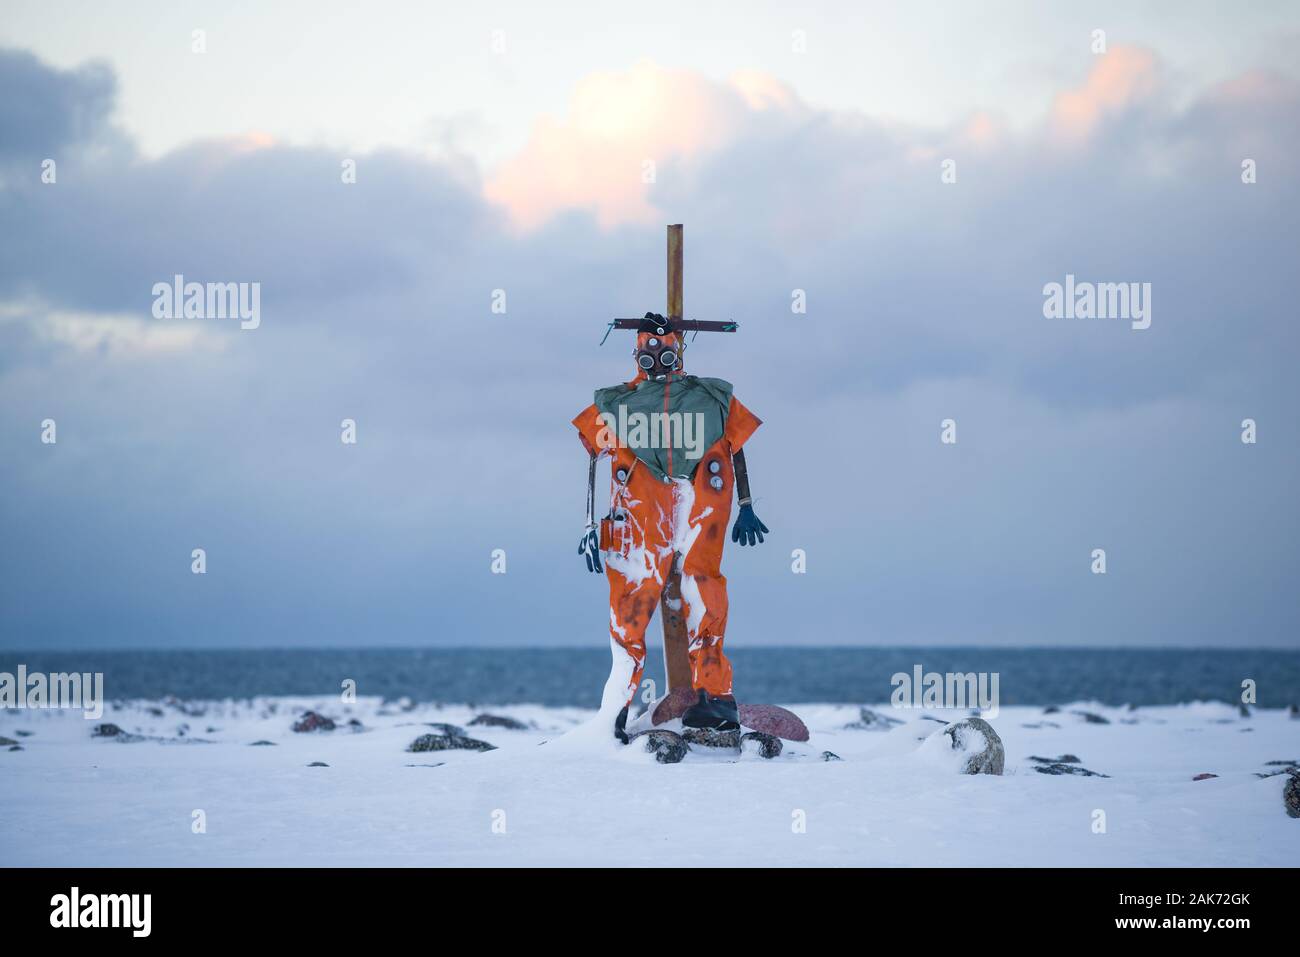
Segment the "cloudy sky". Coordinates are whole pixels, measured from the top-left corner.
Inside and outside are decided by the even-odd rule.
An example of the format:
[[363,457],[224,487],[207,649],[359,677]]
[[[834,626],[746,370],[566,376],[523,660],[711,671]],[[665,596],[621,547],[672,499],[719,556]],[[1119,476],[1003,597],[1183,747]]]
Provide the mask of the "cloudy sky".
[[[1078,13],[1057,4],[564,4],[400,5],[145,3],[7,3],[0,46],[0,648],[605,644],[606,590],[575,552],[584,517],[585,456],[568,421],[599,387],[631,376],[627,341],[598,346],[607,318],[663,309],[664,224],[686,223],[686,313],[741,321],[739,335],[694,343],[690,371],[724,377],[765,423],[747,448],[757,512],[774,531],[765,546],[728,553],[731,644],[908,644],[1295,645],[1300,430],[1295,275],[1300,240],[1300,16],[1293,4],[1100,3]],[[153,286],[179,273],[194,281],[261,283],[261,323],[153,318]],[[1121,320],[1044,318],[1043,287],[1073,274],[1081,281],[1151,283],[1151,328]],[[192,549],[207,550],[207,575],[190,574]],[[340,443],[342,419],[357,420],[358,444]],[[942,420],[956,420],[957,444],[940,443]],[[1106,549],[1107,574],[1091,574],[1093,549]],[[491,574],[492,550],[506,550],[507,574]],[[792,550],[807,552],[807,574],[791,574]],[[1258,442],[1240,441],[1245,418],[1257,421]],[[57,444],[40,441],[45,419],[57,422]],[[791,313],[793,291],[806,291],[807,313]]]

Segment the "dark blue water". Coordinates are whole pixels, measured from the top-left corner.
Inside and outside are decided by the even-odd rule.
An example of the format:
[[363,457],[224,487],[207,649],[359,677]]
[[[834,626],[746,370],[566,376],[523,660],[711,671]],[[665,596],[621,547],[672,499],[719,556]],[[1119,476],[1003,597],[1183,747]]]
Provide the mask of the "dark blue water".
[[[358,695],[456,703],[491,704],[530,703],[595,707],[610,666],[606,649],[526,649],[390,649],[40,652],[0,651],[0,672],[15,672],[18,663],[40,672],[104,672],[108,698],[244,698],[260,695],[337,695],[345,678],[356,680]],[[1238,701],[1243,679],[1255,680],[1260,707],[1281,707],[1300,700],[1300,651],[1280,650],[969,648],[766,648],[738,650],[732,654],[738,696],[748,701],[854,703],[888,701],[891,675],[922,665],[927,672],[998,672],[1001,704],[1043,705],[1090,698],[1109,704],[1167,704],[1198,700]],[[652,652],[646,674],[662,683],[662,658]]]

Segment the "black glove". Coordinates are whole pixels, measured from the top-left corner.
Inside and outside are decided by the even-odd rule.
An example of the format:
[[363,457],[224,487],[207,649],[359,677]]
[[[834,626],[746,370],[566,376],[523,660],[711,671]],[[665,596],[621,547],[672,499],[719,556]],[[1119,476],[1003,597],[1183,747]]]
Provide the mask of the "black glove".
[[731,536],[732,541],[738,543],[742,546],[751,545],[764,542],[763,533],[770,533],[768,529],[755,514],[750,504],[740,505],[739,513],[732,529]]
[[604,573],[601,561],[598,533],[595,528],[590,528],[584,534],[579,544],[578,553],[586,559],[588,570],[593,573]]

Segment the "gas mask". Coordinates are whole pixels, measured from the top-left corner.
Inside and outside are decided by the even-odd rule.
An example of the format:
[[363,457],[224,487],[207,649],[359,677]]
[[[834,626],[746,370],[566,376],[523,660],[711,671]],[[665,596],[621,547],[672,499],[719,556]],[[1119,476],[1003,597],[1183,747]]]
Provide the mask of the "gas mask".
[[680,363],[680,348],[675,336],[664,337],[651,334],[639,343],[634,355],[639,369],[649,377],[656,378],[675,371],[679,371]]

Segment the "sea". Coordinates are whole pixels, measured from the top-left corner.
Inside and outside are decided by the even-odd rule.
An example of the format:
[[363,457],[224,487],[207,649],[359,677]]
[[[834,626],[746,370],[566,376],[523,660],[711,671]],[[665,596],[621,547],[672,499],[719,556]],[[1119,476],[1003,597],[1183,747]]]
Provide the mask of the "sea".
[[[1000,705],[1048,705],[1081,701],[1140,706],[1206,701],[1241,702],[1244,687],[1253,688],[1256,705],[1273,708],[1300,703],[1300,650],[1279,649],[1127,648],[970,648],[946,647],[764,647],[731,651],[736,693],[741,701],[788,704],[805,703],[872,704],[888,702],[898,673],[984,673],[998,675]],[[597,707],[611,664],[607,648],[365,648],[311,649],[28,651],[0,650],[0,672],[15,674],[20,663],[30,672],[102,672],[107,699],[245,699],[260,696],[338,695],[345,681],[354,681],[357,695],[426,702]],[[644,676],[663,686],[662,656],[652,649]]]

